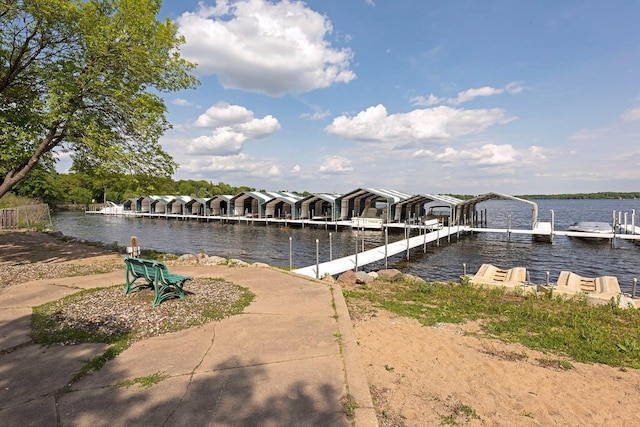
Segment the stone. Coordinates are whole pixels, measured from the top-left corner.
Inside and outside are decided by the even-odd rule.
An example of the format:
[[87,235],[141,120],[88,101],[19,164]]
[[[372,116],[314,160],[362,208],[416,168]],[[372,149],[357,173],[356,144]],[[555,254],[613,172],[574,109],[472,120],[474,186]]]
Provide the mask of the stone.
[[344,286],[355,286],[355,285],[357,281],[357,277],[355,273],[351,270],[347,270],[338,277],[337,280],[338,283]]
[[379,275],[377,272],[373,271],[369,272],[366,274],[374,280],[378,279]]
[[404,274],[403,277],[404,280],[408,282],[419,284],[421,283],[425,283],[427,282],[423,279],[417,276],[410,274]]
[[392,282],[401,280],[403,277],[403,273],[400,271],[396,269],[385,269],[387,270],[382,270],[378,271],[378,273],[379,277],[383,280]]
[[367,272],[362,271],[358,271],[355,273],[356,277],[356,283],[359,284],[365,284],[369,283],[374,280],[374,279],[369,276]]
[[218,256],[210,256],[206,258],[201,260],[201,264],[206,265],[215,265],[226,264],[227,260],[228,259]]
[[260,262],[256,262],[251,264],[252,267],[260,268],[264,268],[269,267],[269,265],[265,263]]

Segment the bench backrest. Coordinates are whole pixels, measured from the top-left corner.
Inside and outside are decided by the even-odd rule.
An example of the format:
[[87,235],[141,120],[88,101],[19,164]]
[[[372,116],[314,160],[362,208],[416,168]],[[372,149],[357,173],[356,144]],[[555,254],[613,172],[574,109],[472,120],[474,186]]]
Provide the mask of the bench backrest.
[[168,269],[165,263],[158,261],[143,259],[141,258],[129,257],[124,257],[125,263],[132,269],[135,274],[145,278],[151,280],[155,277],[156,273],[156,268],[160,270],[164,273],[168,273]]

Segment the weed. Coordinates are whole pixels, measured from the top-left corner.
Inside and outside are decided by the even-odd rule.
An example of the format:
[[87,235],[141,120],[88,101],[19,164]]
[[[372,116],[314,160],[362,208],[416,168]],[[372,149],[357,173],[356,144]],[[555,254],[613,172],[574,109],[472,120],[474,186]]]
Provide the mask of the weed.
[[474,409],[467,405],[463,405],[460,401],[451,407],[451,413],[445,416],[441,416],[441,425],[447,425],[458,426],[458,418],[464,418],[464,422],[467,423],[473,419],[477,419],[480,420],[480,417]]
[[390,372],[394,371],[394,367],[390,366],[385,364],[384,367],[388,372]]
[[116,383],[114,387],[123,387],[128,388],[134,385],[138,384],[140,388],[148,388],[159,383],[161,381],[168,377],[168,375],[161,373],[155,373],[145,377],[138,377],[133,379],[125,380],[121,380]]
[[355,416],[355,411],[359,406],[357,402],[354,397],[349,394],[345,395],[341,400],[343,411],[349,419],[353,419]]
[[564,370],[569,370],[574,368],[573,364],[566,360],[554,359],[553,359],[542,358],[537,360],[544,366],[556,368]]

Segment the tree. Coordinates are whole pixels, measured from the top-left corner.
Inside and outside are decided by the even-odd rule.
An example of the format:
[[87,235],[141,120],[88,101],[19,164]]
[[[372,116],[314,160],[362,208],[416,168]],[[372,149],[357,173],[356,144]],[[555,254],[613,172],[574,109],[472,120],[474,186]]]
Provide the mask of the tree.
[[163,177],[170,177],[178,166],[159,144],[159,138],[170,126],[166,119],[166,108],[159,93],[192,88],[199,82],[190,74],[195,65],[180,58],[178,48],[184,41],[177,33],[177,27],[167,19],[162,23],[155,18],[161,7],[161,0],[0,0],[0,180],[0,197],[12,189],[38,163],[51,165],[59,152],[71,152],[75,170],[118,174],[124,173]]

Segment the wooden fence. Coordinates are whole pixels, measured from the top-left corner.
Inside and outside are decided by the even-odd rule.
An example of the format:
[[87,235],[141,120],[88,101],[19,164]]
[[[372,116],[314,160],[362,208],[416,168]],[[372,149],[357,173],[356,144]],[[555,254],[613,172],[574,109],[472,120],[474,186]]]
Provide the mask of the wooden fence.
[[43,229],[52,226],[48,204],[39,205],[23,206],[15,208],[8,208],[0,209],[0,230],[5,230],[25,228]]

